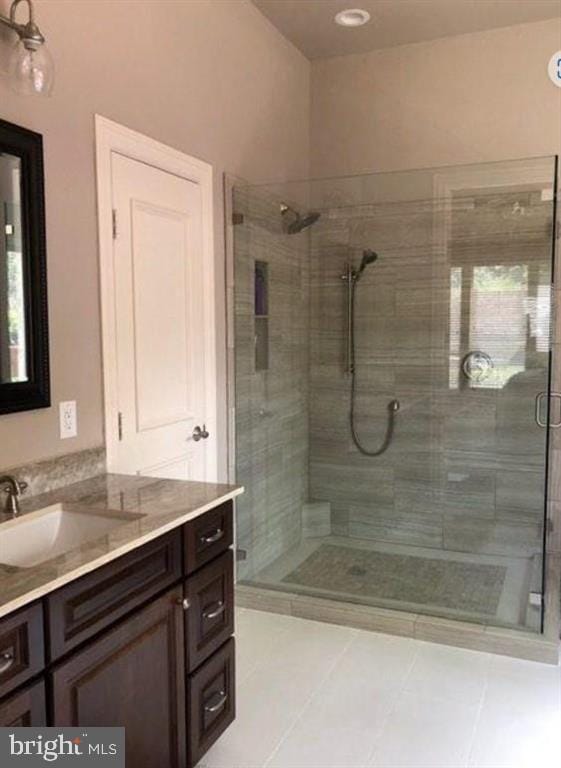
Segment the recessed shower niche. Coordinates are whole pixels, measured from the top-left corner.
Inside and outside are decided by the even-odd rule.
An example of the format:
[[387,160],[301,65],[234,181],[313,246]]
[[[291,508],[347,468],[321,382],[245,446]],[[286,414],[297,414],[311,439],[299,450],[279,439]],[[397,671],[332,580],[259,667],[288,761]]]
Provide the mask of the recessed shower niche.
[[254,311],[255,333],[255,371],[261,371],[269,369],[269,326],[268,303],[268,264],[263,261],[256,260],[254,267]]

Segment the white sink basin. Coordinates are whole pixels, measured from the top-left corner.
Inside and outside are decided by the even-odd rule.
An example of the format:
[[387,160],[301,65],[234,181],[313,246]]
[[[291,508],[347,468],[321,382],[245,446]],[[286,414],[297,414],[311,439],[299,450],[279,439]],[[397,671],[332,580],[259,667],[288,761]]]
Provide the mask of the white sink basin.
[[83,543],[101,538],[113,529],[136,518],[136,515],[110,516],[69,509],[60,503],[0,524],[0,564],[21,567],[31,567],[63,554]]

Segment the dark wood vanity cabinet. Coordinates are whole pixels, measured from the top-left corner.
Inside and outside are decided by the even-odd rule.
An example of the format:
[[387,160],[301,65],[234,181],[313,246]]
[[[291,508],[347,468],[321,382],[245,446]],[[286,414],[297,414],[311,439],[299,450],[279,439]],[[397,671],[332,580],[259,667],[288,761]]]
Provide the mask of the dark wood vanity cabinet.
[[0,674],[0,725],[125,726],[128,764],[145,768],[192,768],[235,718],[234,602],[234,563],[232,550],[232,502],[227,502],[184,525],[101,567],[46,596],[43,601],[0,620],[0,662],[3,648],[18,661],[9,663],[11,683]]
[[49,633],[49,660],[55,661],[70,651],[180,580],[182,575],[181,535],[178,530],[164,535],[71,583],[54,592],[45,599],[45,603]]
[[188,677],[187,699],[189,713],[188,749],[191,765],[195,765],[235,718],[235,652],[234,639],[232,638],[193,674]]
[[185,574],[191,574],[233,545],[233,519],[232,502],[230,501],[222,504],[186,524],[183,529],[184,536]]
[[149,768],[181,768],[185,765],[186,743],[184,638],[183,633],[182,590],[177,586],[114,627],[55,667],[52,673],[53,703],[53,726],[102,726],[112,724],[125,726],[127,764]]
[[45,690],[44,680],[40,680],[27,686],[10,696],[0,700],[0,727],[20,727],[43,726],[47,725]]
[[187,669],[190,673],[200,666],[202,662],[227,641],[234,631],[234,615],[233,552],[229,550],[192,575],[185,583],[185,594],[190,608],[185,612]]
[[43,611],[40,602],[12,614],[0,620],[0,699],[43,670],[44,660]]

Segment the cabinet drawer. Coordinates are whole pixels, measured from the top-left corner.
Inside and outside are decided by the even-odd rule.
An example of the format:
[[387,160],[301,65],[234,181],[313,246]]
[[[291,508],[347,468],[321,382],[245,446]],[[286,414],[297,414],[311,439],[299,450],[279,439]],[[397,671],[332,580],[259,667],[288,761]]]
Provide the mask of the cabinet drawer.
[[44,650],[43,617],[42,606],[38,603],[8,616],[0,620],[0,697],[6,695],[27,680],[41,671],[44,666]]
[[188,579],[185,584],[185,595],[188,601],[188,608],[185,612],[187,669],[191,672],[196,668],[225,642],[234,631],[233,552],[229,550]]
[[233,542],[233,501],[228,501],[187,523],[184,528],[185,574],[190,574],[231,546]]
[[44,681],[40,681],[27,687],[0,703],[0,727],[26,727],[47,726]]
[[46,599],[49,633],[50,660],[55,660],[146,601],[181,578],[181,531],[173,531],[73,582],[50,595]]
[[194,766],[232,722],[235,718],[235,648],[234,639],[232,638],[219,650],[194,674],[188,679],[188,710],[189,714],[188,731],[188,743],[189,765]]

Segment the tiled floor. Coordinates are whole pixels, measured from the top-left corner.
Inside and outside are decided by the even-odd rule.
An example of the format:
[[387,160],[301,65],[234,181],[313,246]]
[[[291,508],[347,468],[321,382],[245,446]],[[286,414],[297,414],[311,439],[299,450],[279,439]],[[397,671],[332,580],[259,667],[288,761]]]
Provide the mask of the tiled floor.
[[[337,600],[356,599],[356,593],[334,590],[334,578],[327,579],[319,577],[303,586],[293,579],[286,581],[287,576],[297,570],[316,552],[327,545],[344,548],[350,552],[355,550],[379,552],[383,554],[400,556],[410,563],[418,557],[435,561],[449,560],[470,565],[476,568],[483,566],[501,567],[505,575],[500,598],[492,623],[509,627],[526,627],[536,629],[540,623],[540,612],[529,604],[529,594],[532,589],[539,590],[539,582],[533,579],[534,572],[541,580],[541,564],[534,558],[459,552],[435,548],[428,548],[388,542],[330,535],[332,536],[303,538],[299,546],[294,547],[245,582],[256,585],[280,585],[292,592],[328,597]],[[378,596],[373,597],[368,590],[360,592],[361,603],[375,605],[379,607],[424,613],[463,620],[489,620],[489,615],[468,609],[460,591],[453,605],[439,603],[432,605],[427,598],[427,587],[419,584],[417,600],[414,595],[417,584],[408,584],[412,602],[404,601],[403,594],[407,586],[407,571],[402,574],[405,583],[400,599],[384,598],[382,584],[377,584]],[[388,587],[393,588],[396,578],[388,580]]]
[[204,768],[354,768],[358,766],[366,768],[561,768],[561,668],[294,618],[241,608],[237,618],[238,719],[203,759]]

